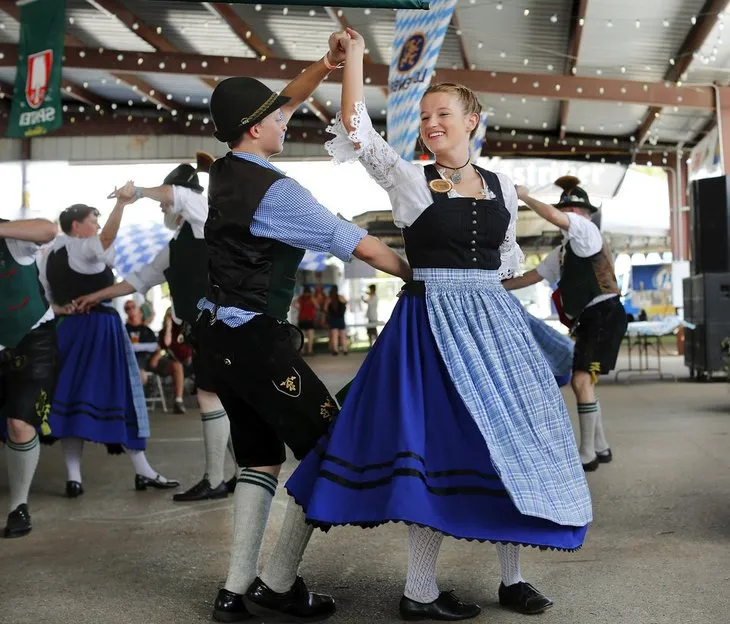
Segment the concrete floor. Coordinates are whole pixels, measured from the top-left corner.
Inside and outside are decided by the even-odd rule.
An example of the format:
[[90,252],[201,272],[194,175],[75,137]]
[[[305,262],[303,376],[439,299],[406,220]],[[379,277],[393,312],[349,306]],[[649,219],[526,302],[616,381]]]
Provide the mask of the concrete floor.
[[[690,383],[678,357],[665,359],[666,367],[686,377],[678,382],[601,383],[600,395],[615,461],[589,476],[595,519],[584,548],[576,553],[544,553],[530,549],[524,552],[523,571],[527,579],[555,600],[555,608],[538,618],[544,624],[728,624],[730,620],[730,386],[726,383]],[[134,492],[132,466],[125,457],[108,457],[101,446],[87,445],[83,469],[86,495],[74,501],[63,497],[65,476],[59,447],[44,448],[31,496],[34,530],[26,539],[0,540],[0,622],[4,624],[73,623],[140,624],[209,622],[213,599],[227,572],[231,501],[173,505],[168,492]],[[393,524],[373,531],[339,528],[326,535],[316,531],[301,569],[311,587],[334,593],[340,607],[332,623],[357,624],[396,622],[407,557],[405,527]],[[439,575],[441,589],[457,588],[463,598],[480,602],[484,613],[473,622],[510,624],[526,617],[502,611],[495,605],[499,574],[493,546],[446,540],[441,551]],[[155,468],[190,485],[202,474],[201,431],[196,411],[183,416],[153,414],[149,457]],[[348,380],[363,358],[359,355],[334,358],[324,355],[310,361],[334,390]],[[279,528],[286,500],[281,492],[276,497],[264,555],[268,554]],[[0,510],[8,506],[5,469],[0,470]]]

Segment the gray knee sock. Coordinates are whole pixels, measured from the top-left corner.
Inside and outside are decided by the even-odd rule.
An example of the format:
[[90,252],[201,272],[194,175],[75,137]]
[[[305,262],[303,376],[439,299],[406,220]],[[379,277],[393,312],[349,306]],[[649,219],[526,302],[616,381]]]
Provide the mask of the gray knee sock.
[[502,582],[506,587],[524,581],[520,568],[520,546],[512,544],[498,544],[497,548],[502,578]]
[[245,593],[257,575],[258,560],[265,529],[269,517],[272,500],[279,480],[269,474],[247,469],[240,468],[238,472],[238,481],[234,496],[234,507],[233,536],[229,569],[225,587],[229,591],[239,594]]
[[10,494],[10,511],[15,510],[20,505],[28,502],[28,496],[32,480],[38,463],[40,451],[39,439],[36,434],[31,441],[24,443],[15,443],[8,439],[6,452]]
[[579,453],[583,464],[586,464],[596,459],[595,443],[596,425],[599,412],[597,401],[592,403],[578,403],[578,411],[580,431],[580,438]]
[[596,404],[597,408],[597,412],[595,436],[595,450],[597,454],[602,454],[609,450],[610,446],[605,435],[602,420],[602,415],[600,403],[597,400]]
[[404,595],[408,598],[417,602],[426,604],[435,601],[439,596],[439,591],[436,580],[436,569],[438,556],[444,535],[427,528],[411,525],[409,529],[409,553],[408,568]]
[[210,482],[212,487],[217,487],[224,479],[224,465],[227,442],[230,434],[230,424],[225,410],[221,409],[210,412],[201,412],[201,417],[203,428],[203,434],[205,450],[205,472]]
[[290,590],[295,581],[302,558],[312,533],[312,526],[306,524],[304,511],[291,497],[288,502],[286,511],[279,538],[264,572],[261,576],[262,581],[275,592],[282,593]]

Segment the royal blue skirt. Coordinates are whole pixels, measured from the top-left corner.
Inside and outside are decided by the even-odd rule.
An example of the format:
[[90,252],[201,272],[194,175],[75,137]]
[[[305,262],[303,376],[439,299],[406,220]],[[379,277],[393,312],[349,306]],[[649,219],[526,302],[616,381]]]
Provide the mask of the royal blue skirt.
[[130,449],[145,450],[146,438],[141,436],[128,359],[126,331],[117,313],[113,309],[80,315],[71,315],[59,318],[57,326],[60,372],[49,419],[53,439],[73,437],[109,445],[111,450],[121,451],[119,445]]
[[404,294],[352,384],[340,412],[329,432],[304,459],[288,481],[285,488],[305,510],[308,522],[324,529],[339,525],[372,527],[388,522],[403,522],[426,526],[453,537],[575,551],[582,545],[588,527],[564,526],[545,519],[524,515],[517,510],[492,464],[488,446],[450,378],[430,329],[425,298]]

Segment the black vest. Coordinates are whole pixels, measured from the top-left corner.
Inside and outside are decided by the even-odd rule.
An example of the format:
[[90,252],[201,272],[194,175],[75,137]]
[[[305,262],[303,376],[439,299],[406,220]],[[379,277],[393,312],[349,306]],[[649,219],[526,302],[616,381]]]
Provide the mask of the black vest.
[[49,254],[46,267],[46,276],[50,286],[54,303],[61,306],[65,305],[80,297],[108,287],[114,284],[114,275],[111,268],[107,267],[101,272],[94,274],[81,274],[70,268],[67,248],[63,246]]
[[248,311],[266,314],[280,320],[285,320],[293,295],[296,273],[304,251],[275,240],[251,235],[250,228],[254,213],[271,185],[286,176],[281,173],[230,154],[214,162],[209,173],[209,213],[205,228],[205,239],[209,254],[208,276],[209,280],[208,298],[219,305],[237,307]]
[[198,313],[197,305],[200,299],[205,296],[208,280],[208,265],[209,259],[207,246],[204,239],[195,239],[190,223],[185,222],[176,238],[172,239],[169,244],[170,266],[164,272],[169,285],[174,310],[176,317],[191,324],[196,320]]
[[[407,258],[412,268],[444,268],[498,270],[501,263],[499,247],[503,243],[510,220],[510,214],[505,206],[498,175],[475,166],[484,179],[488,187],[496,195],[495,199],[449,198],[447,194],[431,190],[433,202],[411,225],[403,230]],[[440,176],[434,165],[429,165],[424,168],[427,181],[440,180]]]
[[561,277],[559,285],[563,308],[566,314],[573,318],[577,318],[588,304],[595,298],[601,295],[613,294],[618,295],[620,291],[616,278],[612,254],[608,245],[605,242],[600,252],[592,256],[585,258],[577,256],[572,249],[570,243],[566,244],[561,264]]

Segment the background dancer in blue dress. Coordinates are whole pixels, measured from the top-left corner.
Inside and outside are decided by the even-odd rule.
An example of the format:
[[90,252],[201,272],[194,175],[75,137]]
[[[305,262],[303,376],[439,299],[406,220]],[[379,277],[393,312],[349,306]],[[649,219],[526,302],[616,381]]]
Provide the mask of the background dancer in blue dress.
[[144,452],[149,431],[148,417],[137,364],[128,335],[116,310],[110,306],[102,305],[95,307],[87,314],[74,314],[74,299],[113,284],[114,278],[111,267],[114,257],[114,243],[128,199],[119,197],[100,234],[98,222],[99,213],[95,208],[80,204],[73,205],[62,212],[58,220],[64,234],[57,237],[51,249],[40,261],[40,275],[49,299],[60,311],[69,313],[59,318],[57,327],[60,368],[58,383],[49,419],[52,439],[61,439],[67,472],[66,495],[72,498],[82,495],[81,459],[84,441],[104,443],[112,455],[127,451],[135,470],[135,488],[142,491],[150,487],[162,489],[177,487],[179,482],[162,477],[150,465]]
[[406,619],[460,620],[478,615],[478,605],[461,603],[451,592],[439,592],[435,577],[436,562],[443,534],[497,543],[503,579],[498,592],[500,604],[523,613],[539,613],[553,603],[521,578],[519,563],[520,545],[571,550],[581,547],[592,514],[590,498],[564,402],[550,369],[530,333],[519,304],[500,284],[520,268],[521,252],[516,243],[517,194],[509,178],[469,165],[469,140],[478,123],[481,108],[472,91],[457,85],[432,85],[421,102],[421,136],[437,163],[424,168],[400,158],[373,128],[363,101],[363,38],[348,29],[341,116],[332,129],[335,138],[326,145],[336,161],[359,160],[390,197],[395,223],[402,229],[413,278],[359,372],[335,422],[319,446],[303,460],[286,487],[305,509],[308,521],[318,526],[353,525],[369,527],[391,521],[409,522],[409,567],[400,613]]
[[607,373],[615,367],[621,343],[627,327],[627,317],[621,301],[611,251],[591,217],[599,209],[591,204],[588,194],[579,186],[580,180],[573,176],[563,176],[554,183],[563,189],[559,203],[551,206],[529,196],[529,190],[519,186],[518,191],[525,204],[563,232],[563,242],[550,253],[537,268],[504,283],[505,288],[513,290],[532,285],[545,279],[551,283],[559,282],[558,299],[562,315],[576,339],[572,384],[577,403],[580,433],[579,453],[585,471],[595,471],[601,463],[611,463],[613,455],[604,431],[601,409],[595,391],[599,376]]
[[49,242],[56,236],[57,226],[44,219],[33,219],[10,222],[0,218],[0,416],[7,427],[5,434],[10,510],[4,532],[5,538],[17,538],[28,534],[32,528],[28,502],[29,491],[39,458],[39,439],[35,428],[49,434],[48,415],[57,375],[57,354],[54,315],[43,293],[36,264],[36,257],[41,244]]
[[[175,231],[172,240],[148,265],[128,275],[124,281],[81,298],[76,303],[84,310],[105,300],[137,292],[144,294],[154,286],[168,281],[171,296],[174,322],[182,328],[181,334],[189,345],[191,338],[191,328],[198,316],[197,303],[205,294],[208,277],[208,255],[204,237],[204,227],[208,214],[208,200],[199,181],[198,172],[208,173],[213,157],[204,152],[197,152],[197,168],[183,163],[169,173],[160,187],[123,187],[115,195],[129,194],[127,198],[131,203],[141,198],[148,198],[160,203],[166,226]],[[189,489],[173,496],[173,501],[184,502],[224,498],[235,489],[236,477],[224,482],[224,465],[227,447],[235,461],[230,441],[230,425],[224,408],[215,392],[207,370],[201,366],[198,353],[193,344],[193,368],[202,423],[205,463],[203,478]]]

